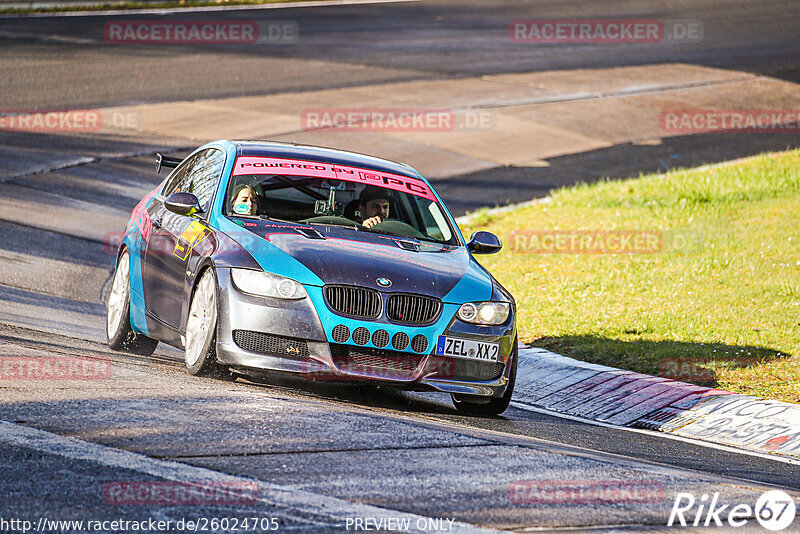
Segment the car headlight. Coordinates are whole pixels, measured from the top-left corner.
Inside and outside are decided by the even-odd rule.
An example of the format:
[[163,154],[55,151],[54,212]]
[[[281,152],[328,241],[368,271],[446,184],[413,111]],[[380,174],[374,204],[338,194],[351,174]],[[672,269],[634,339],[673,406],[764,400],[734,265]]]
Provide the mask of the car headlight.
[[232,268],[231,271],[233,281],[236,287],[243,292],[259,296],[286,299],[301,299],[306,297],[307,293],[301,284],[291,279],[283,277],[262,271]]
[[475,324],[490,325],[499,325],[504,323],[508,318],[510,311],[510,304],[501,302],[483,302],[471,303],[462,304],[457,314],[458,318],[462,321]]

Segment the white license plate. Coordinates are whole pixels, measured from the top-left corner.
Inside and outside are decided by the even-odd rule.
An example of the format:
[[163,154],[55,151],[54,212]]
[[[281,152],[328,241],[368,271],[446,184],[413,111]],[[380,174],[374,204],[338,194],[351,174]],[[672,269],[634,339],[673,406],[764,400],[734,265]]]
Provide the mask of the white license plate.
[[436,354],[438,355],[477,360],[496,362],[500,360],[499,353],[499,343],[494,343],[480,342],[472,340],[455,338],[444,336],[438,336],[436,350]]

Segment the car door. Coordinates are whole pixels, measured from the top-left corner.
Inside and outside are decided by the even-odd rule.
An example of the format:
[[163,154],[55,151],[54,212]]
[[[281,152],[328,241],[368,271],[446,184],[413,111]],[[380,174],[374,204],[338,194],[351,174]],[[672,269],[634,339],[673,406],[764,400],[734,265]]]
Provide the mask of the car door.
[[[161,195],[152,203],[150,212],[153,229],[146,252],[143,279],[149,313],[174,331],[180,329],[186,269],[192,249],[211,233],[206,220],[215,189],[223,170],[225,157],[222,151],[212,148],[194,154],[179,166],[170,178]],[[178,191],[194,193],[205,213],[194,216],[184,216],[171,212],[165,208],[164,201],[169,195]]]

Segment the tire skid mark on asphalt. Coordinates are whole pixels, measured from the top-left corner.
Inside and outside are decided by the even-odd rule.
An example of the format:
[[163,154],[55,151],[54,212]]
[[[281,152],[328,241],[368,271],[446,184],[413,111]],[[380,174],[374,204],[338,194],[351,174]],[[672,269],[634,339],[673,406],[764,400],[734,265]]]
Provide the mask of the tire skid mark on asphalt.
[[16,179],[44,173],[77,167],[100,161],[95,157],[78,157],[67,161],[56,164],[46,165],[36,168],[3,176],[0,176],[0,183],[7,182]]
[[[496,104],[485,104],[468,108],[470,109],[498,109],[523,105],[540,105],[557,103],[578,102],[603,99],[622,98],[630,96],[666,93],[696,88],[711,87],[720,85],[733,84],[751,80],[758,76],[750,74],[745,74],[724,79],[693,82],[673,83],[667,83],[643,87],[628,88],[597,93],[585,92],[538,98],[515,102],[504,102]],[[510,85],[519,85],[512,82],[491,76],[483,76],[484,80],[496,83]]]
[[49,165],[34,169],[4,176],[0,176],[0,183],[8,182],[21,178],[74,168],[88,165],[96,163],[110,162],[123,160],[131,158],[151,156],[155,157],[156,153],[170,154],[176,152],[185,152],[193,150],[198,147],[196,144],[190,145],[171,147],[165,147],[154,150],[150,149],[137,151],[111,156],[91,156],[79,158],[54,165]]
[[427,445],[417,445],[390,447],[372,447],[350,448],[327,448],[323,450],[310,449],[304,450],[298,450],[266,452],[254,452],[211,454],[179,455],[170,455],[164,456],[152,455],[152,457],[165,460],[173,460],[178,461],[199,458],[232,458],[265,456],[315,454],[366,452],[373,451],[400,451],[415,450],[452,449],[498,446],[498,443],[492,442],[485,443]]

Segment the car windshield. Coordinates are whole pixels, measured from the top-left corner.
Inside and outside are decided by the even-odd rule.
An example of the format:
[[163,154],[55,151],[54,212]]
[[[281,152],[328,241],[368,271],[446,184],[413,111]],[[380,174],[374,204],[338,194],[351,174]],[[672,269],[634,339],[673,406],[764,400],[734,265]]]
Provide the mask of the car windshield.
[[[237,160],[226,194],[224,206],[225,214],[231,217],[256,217],[314,225],[342,226],[360,230],[451,245],[458,245],[458,239],[436,198],[423,181],[408,177],[316,162],[292,162],[294,168],[282,169],[280,173],[266,174],[275,168],[247,165],[248,161],[263,164],[279,161],[289,161],[270,158],[241,158]],[[301,165],[315,169],[300,169]]]

